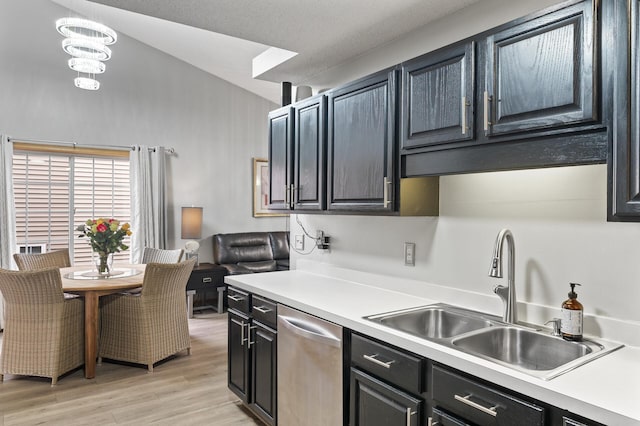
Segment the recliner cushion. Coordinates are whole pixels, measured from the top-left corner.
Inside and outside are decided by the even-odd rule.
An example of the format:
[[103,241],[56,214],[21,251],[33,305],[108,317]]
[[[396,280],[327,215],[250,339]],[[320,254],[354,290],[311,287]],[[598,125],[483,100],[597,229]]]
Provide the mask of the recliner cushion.
[[277,270],[277,266],[276,261],[272,260],[271,261],[251,262],[238,262],[238,266],[245,268],[253,272],[268,272]]
[[269,235],[272,251],[273,249],[273,258],[277,260],[284,259],[289,259],[289,232],[279,231],[277,232],[270,232]]
[[269,260],[273,260],[273,256],[268,233],[260,232],[252,233],[218,234],[214,236],[214,262],[218,264],[230,264],[242,262],[257,262]]

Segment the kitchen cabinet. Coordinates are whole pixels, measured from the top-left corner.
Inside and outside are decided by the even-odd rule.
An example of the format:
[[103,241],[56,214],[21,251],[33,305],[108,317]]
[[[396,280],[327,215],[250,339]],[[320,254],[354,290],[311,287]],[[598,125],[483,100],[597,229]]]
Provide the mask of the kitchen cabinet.
[[389,426],[424,425],[426,408],[426,359],[357,334],[352,334],[350,362],[351,366],[350,379],[350,426],[384,425]]
[[[452,131],[458,129],[457,134],[438,133],[410,134],[411,129],[438,129],[433,123],[438,116],[431,114],[416,124],[419,115],[403,114],[403,149],[401,155],[401,176],[405,177],[600,163],[607,161],[609,146],[608,124],[610,111],[607,107],[611,90],[610,81],[603,72],[610,65],[601,63],[603,35],[599,24],[603,9],[609,8],[596,1],[586,0],[557,5],[506,24],[408,62],[406,67],[421,63],[429,64],[449,56],[462,62],[462,49],[466,49],[463,58],[476,58],[475,73],[464,78],[476,82],[474,96],[465,100],[458,91],[438,109],[449,116],[449,121],[440,121]],[[403,94],[423,95],[438,86],[437,73],[432,76],[431,86],[417,85],[407,78],[403,79]],[[462,118],[470,123],[469,132],[462,136]],[[475,56],[466,53],[474,42],[476,46]],[[471,59],[468,68],[474,69],[474,63]],[[439,97],[433,97],[433,102],[440,101]],[[447,87],[456,88],[450,82]],[[409,101],[403,98],[403,106]]]
[[640,82],[639,74],[640,70],[640,10],[638,0],[623,0],[615,2],[615,21],[619,31],[614,32],[615,37],[614,46],[611,50],[615,53],[608,58],[615,66],[615,89],[613,137],[612,155],[608,164],[608,219],[614,221],[640,221],[640,93],[638,89]]
[[268,425],[276,425],[277,389],[277,357],[276,304],[270,300],[233,288],[228,288],[228,386],[252,412],[262,419]]
[[294,141],[293,181],[292,196],[292,206],[294,210],[324,210],[326,202],[326,110],[327,100],[325,95],[319,95],[312,98],[306,99],[294,105],[294,120],[295,124]]
[[475,41],[468,41],[423,56],[402,64],[402,100],[401,131],[402,149],[408,149],[419,147],[474,139],[475,75]]
[[268,204],[268,208],[272,210],[289,210],[291,201],[292,164],[293,152],[293,136],[294,126],[293,109],[290,107],[284,107],[277,110],[270,112],[268,116],[269,152],[269,180],[268,187],[269,191]]
[[394,68],[389,70],[385,70],[330,91],[328,95],[328,153],[327,176],[327,210],[376,211],[394,211],[396,190],[399,185],[396,178],[396,165],[398,149],[396,133],[396,105],[398,70]]
[[594,28],[595,20],[592,1],[584,1],[528,21],[511,25],[488,36],[484,43],[483,56],[484,68],[483,116],[482,124],[485,134],[490,137],[511,133],[566,127],[597,120],[597,94],[595,74],[598,70],[594,51],[597,45]]

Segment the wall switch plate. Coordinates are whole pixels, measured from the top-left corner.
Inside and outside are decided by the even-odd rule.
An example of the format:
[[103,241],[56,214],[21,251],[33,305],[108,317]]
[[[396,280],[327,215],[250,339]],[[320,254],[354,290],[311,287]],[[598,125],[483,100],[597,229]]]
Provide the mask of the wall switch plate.
[[405,242],[404,245],[404,259],[405,265],[410,266],[415,266],[415,243],[409,242]]
[[299,235],[295,235],[295,246],[294,246],[296,250],[304,250],[304,235],[302,234],[297,234]]
[[319,230],[317,231],[316,242],[316,247],[321,250],[328,250],[330,245],[330,237],[325,235],[323,231]]

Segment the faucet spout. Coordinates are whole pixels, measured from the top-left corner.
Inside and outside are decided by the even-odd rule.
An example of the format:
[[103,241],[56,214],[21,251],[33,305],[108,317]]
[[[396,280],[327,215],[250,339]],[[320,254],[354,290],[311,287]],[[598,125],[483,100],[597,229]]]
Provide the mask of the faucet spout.
[[513,235],[509,229],[502,229],[497,236],[489,271],[489,276],[496,278],[502,278],[502,256],[504,241],[507,241],[508,251],[507,282],[507,286],[498,285],[494,288],[494,292],[503,300],[504,306],[503,321],[514,324],[517,323],[517,317],[516,292],[514,279],[515,259],[515,248]]

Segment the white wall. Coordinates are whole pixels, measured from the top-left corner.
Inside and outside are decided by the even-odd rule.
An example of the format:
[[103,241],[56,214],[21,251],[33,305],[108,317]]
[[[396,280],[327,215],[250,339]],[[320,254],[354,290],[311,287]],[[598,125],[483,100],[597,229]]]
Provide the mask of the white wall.
[[55,31],[55,19],[70,15],[67,10],[47,0],[13,0],[0,2],[0,132],[19,138],[71,141],[83,144],[114,145],[143,145],[175,147],[177,154],[168,160],[169,182],[169,247],[182,247],[184,243],[180,238],[180,206],[204,206],[204,223],[201,260],[212,260],[210,235],[220,232],[283,230],[287,227],[285,218],[252,218],[252,157],[267,157],[267,115],[276,105],[247,91],[208,74],[122,34],[116,44],[112,46],[113,56],[107,63],[106,73],[98,77],[103,86],[95,93],[73,87],[74,72],[67,67],[68,55],[61,50],[62,37]]
[[[516,245],[516,283],[522,319],[539,323],[558,315],[560,305],[567,297],[569,281],[584,284],[577,291],[589,317],[585,324],[586,332],[623,340],[624,336],[615,333],[614,328],[624,326],[626,330],[640,331],[640,310],[636,309],[640,298],[640,223],[606,223],[606,165],[587,166],[440,177],[440,216],[435,218],[297,215],[312,236],[320,228],[332,237],[331,251],[303,255],[292,251],[292,266],[302,259],[325,265],[341,267],[434,283],[465,291],[488,295],[483,306],[475,307],[498,313],[502,308],[499,299],[492,292],[493,286],[502,282],[487,276],[494,241],[499,230],[506,227],[514,233]],[[454,42],[556,2],[495,0],[483,1],[410,35],[328,71],[324,76],[327,86],[343,83]],[[416,267],[403,266],[403,242],[416,242]],[[291,223],[292,239],[302,232],[292,214]],[[632,343],[640,346],[640,340],[631,338]],[[305,253],[311,244],[308,238]]]

